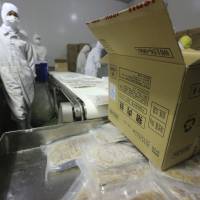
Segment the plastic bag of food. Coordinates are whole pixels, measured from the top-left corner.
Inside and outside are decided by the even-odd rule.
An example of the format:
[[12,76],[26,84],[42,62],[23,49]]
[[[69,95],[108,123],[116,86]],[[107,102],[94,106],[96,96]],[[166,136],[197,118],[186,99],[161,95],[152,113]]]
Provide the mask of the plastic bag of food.
[[148,176],[144,178],[136,181],[129,181],[122,187],[118,188],[116,187],[113,191],[109,191],[109,193],[105,193],[102,199],[109,200],[115,199],[124,200],[170,200],[169,196],[168,195],[157,183],[152,180],[150,176]]
[[105,124],[96,129],[94,129],[90,133],[83,135],[71,137],[51,144],[47,145],[44,151],[47,156],[47,171],[50,172],[58,172],[72,167],[76,164],[75,162],[80,156],[82,152],[90,143],[92,143],[96,144],[92,146],[96,146],[97,140],[103,142],[101,143],[108,142],[112,142],[119,141],[119,138],[124,138],[115,127],[110,124]]
[[94,192],[95,190],[99,195],[113,190],[114,188],[119,187],[126,185],[126,182],[130,180],[139,180],[143,178],[149,174],[150,172],[149,168],[148,163],[137,163],[125,165],[119,166],[121,167],[117,167],[106,169],[99,169],[83,168],[82,165],[81,166],[79,161],[79,165],[84,174],[86,175],[89,180],[89,184],[91,189],[92,187]]
[[92,145],[85,149],[84,156],[85,160],[91,165],[95,165],[95,168],[99,168],[106,169],[111,168],[125,164],[136,162],[146,161],[146,159],[131,143],[125,142],[127,143],[113,143],[105,145]]
[[196,155],[198,156],[195,156],[189,160],[186,161],[164,172],[160,172],[160,171],[156,169],[152,170],[159,176],[164,176],[168,178],[182,182],[188,184],[192,185],[196,187],[200,187],[200,155]]
[[98,171],[98,181],[99,189],[101,192],[102,193],[110,191],[114,190],[113,189],[113,188],[126,185],[126,182],[131,180],[134,181],[142,179],[150,173],[149,166],[147,162],[143,162],[139,163],[134,163],[126,165],[123,165],[119,167],[116,167],[112,169]]
[[99,144],[103,144],[114,143],[123,141],[127,141],[127,139],[115,126],[110,123],[103,125],[99,128],[95,129],[92,130],[91,133],[94,134],[94,135],[96,139]]
[[81,160],[78,161],[78,165],[82,172],[90,181],[91,187],[94,187],[94,191],[98,192],[103,193],[110,190],[118,185],[124,185],[129,179],[133,180],[137,180],[143,177],[149,173],[150,169],[148,161],[129,143],[114,143],[116,144],[102,145],[98,145],[91,147],[85,151],[85,156],[83,156]]
[[50,172],[59,172],[70,168],[76,166],[76,159],[78,159],[81,155],[84,148],[90,144],[88,143],[94,142],[94,137],[90,134],[86,134],[84,135],[76,136],[72,137],[47,145],[45,149],[45,153],[47,157],[47,173]]
[[157,184],[152,182],[153,183],[148,182],[150,183],[146,184],[144,182],[134,190],[129,193],[129,199],[132,200],[169,200],[168,196],[167,195]]
[[74,182],[71,186],[69,190],[67,192],[63,197],[61,200],[96,200],[99,198],[96,195],[89,187],[88,181],[83,174],[80,174],[79,176]]
[[170,199],[179,200],[196,200],[200,199],[200,188],[195,187],[191,185],[181,182],[171,179],[163,177],[157,177],[157,183],[163,188],[164,188],[170,198]]

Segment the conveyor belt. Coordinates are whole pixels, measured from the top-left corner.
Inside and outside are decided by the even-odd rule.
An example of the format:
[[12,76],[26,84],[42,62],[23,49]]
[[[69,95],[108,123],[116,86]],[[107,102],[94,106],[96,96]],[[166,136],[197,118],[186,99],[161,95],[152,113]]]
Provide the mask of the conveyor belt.
[[[56,92],[57,91],[61,92],[69,101],[72,107],[74,121],[77,121],[89,119],[99,118],[107,116],[108,96],[108,81],[104,80],[98,78],[85,76],[80,74],[68,72],[50,72],[50,76],[49,80],[50,84],[54,91],[54,98],[57,103],[56,97],[57,99]],[[59,110],[59,108],[56,109]]]
[[[73,115],[74,121],[80,121],[84,119],[85,119],[84,108],[84,103],[70,90],[62,83],[57,80],[57,79],[52,76],[51,75],[49,79],[51,86],[55,87],[54,88],[54,93],[56,92],[55,90],[61,91],[63,95],[68,99],[72,106],[73,111]],[[54,98],[56,98],[55,96]]]

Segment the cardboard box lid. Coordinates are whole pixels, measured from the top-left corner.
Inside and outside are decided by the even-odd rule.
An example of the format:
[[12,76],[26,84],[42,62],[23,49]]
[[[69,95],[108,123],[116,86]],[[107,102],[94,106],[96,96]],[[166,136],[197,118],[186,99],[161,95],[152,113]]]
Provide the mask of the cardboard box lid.
[[167,62],[183,64],[184,62],[181,52],[176,40],[174,31],[172,27],[170,19],[164,3],[162,0],[149,0],[125,10],[119,13],[97,20],[93,22],[89,23],[89,27],[103,45],[108,52],[112,54],[117,54],[129,56],[133,56],[145,58],[158,60]]
[[[94,34],[103,45],[109,54],[116,54],[155,60],[172,63],[180,64],[180,66],[185,67],[185,64],[182,53],[177,42],[174,30],[165,5],[163,0],[147,0],[142,3],[134,6],[115,14],[94,21],[87,24]],[[191,63],[196,63],[197,58],[193,56],[189,59],[187,54],[186,59],[186,64]]]

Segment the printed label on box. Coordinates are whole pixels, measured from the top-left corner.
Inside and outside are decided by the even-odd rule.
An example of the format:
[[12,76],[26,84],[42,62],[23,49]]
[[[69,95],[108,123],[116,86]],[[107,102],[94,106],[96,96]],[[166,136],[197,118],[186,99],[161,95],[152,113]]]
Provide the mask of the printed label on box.
[[161,122],[166,124],[168,119],[169,110],[166,108],[165,108],[162,106],[154,102],[152,102],[151,111],[151,116],[152,116],[161,121]]
[[172,58],[174,57],[170,48],[163,48],[147,47],[135,47],[135,48],[139,55],[149,56],[158,57]]
[[161,122],[155,118],[151,116],[150,115],[149,122],[149,128],[153,130],[153,131],[157,133],[161,136],[163,137],[165,133],[165,128],[166,128],[164,123]]
[[126,83],[123,81],[119,81],[119,90],[123,93],[130,97],[130,98],[134,99],[139,102],[146,106],[148,106],[149,99],[149,95],[150,95],[149,91],[143,89],[138,87],[139,86],[133,85],[129,85],[131,84]]
[[139,104],[139,103],[136,102],[124,94],[120,92],[119,93],[119,99],[120,99],[128,104],[132,107],[134,107],[132,108],[140,112],[141,112],[141,113],[146,115],[147,113],[147,109]]
[[119,75],[121,80],[130,81],[128,82],[133,83],[147,89],[150,89],[151,87],[151,77],[137,72],[128,70],[123,68],[120,68]]
[[146,118],[142,115],[135,111],[131,106],[124,102],[120,100],[119,103],[119,107],[121,111],[124,114],[131,119],[131,120],[142,128],[144,129],[145,128]]

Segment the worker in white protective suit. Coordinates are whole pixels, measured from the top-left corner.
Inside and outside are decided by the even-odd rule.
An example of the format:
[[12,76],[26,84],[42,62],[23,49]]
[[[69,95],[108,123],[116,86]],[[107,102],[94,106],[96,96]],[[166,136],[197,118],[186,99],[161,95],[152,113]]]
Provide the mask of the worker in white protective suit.
[[22,129],[30,128],[31,107],[34,97],[34,59],[32,46],[28,42],[21,38],[22,37],[18,26],[19,24],[19,17],[18,8],[14,5],[10,3],[4,3],[2,6],[1,15],[3,24],[0,28],[0,77],[3,83],[8,104],[10,106],[11,110],[19,128]]
[[101,66],[100,60],[101,58],[101,53],[103,49],[103,47],[101,43],[99,42],[97,42],[96,46],[92,49],[88,56],[85,68],[85,74],[91,76],[97,77],[97,74],[98,70]]
[[77,66],[76,71],[77,73],[84,74],[85,72],[85,67],[87,59],[88,54],[90,50],[90,46],[89,45],[85,45],[81,50],[77,58]]
[[33,39],[33,47],[35,56],[36,64],[37,64],[41,63],[46,62],[47,51],[46,47],[41,44],[41,39],[40,35],[36,34],[34,34]]

